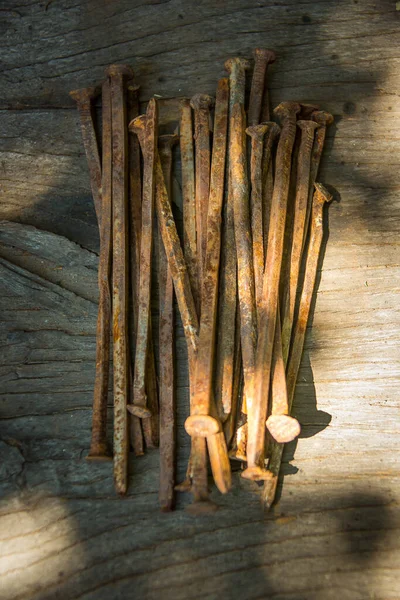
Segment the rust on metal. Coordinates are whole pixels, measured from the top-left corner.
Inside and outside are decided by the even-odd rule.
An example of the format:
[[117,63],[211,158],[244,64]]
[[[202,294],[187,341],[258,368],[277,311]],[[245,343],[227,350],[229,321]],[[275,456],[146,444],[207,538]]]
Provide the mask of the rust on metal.
[[[100,188],[98,188],[97,176],[92,182],[92,189],[97,188],[97,197],[101,202],[101,212],[98,216],[100,247],[98,273],[99,298],[96,339],[96,372],[94,388],[91,444],[87,460],[111,460],[112,456],[107,440],[107,411],[109,372],[110,344],[111,294],[110,290],[112,234],[111,217],[112,206],[111,197],[111,162],[112,158],[111,139],[111,110],[109,81],[107,80],[102,87],[103,147],[103,169],[100,173],[102,179]],[[93,123],[89,108],[89,115],[82,116],[82,125],[89,118],[91,122],[89,128],[93,130],[93,135],[88,136],[85,147],[95,144],[95,148],[87,154],[88,160],[92,160],[91,179],[93,172],[98,173],[99,163],[93,156],[98,157],[97,141],[94,136]],[[93,92],[89,92],[90,98]]]
[[217,301],[221,238],[220,230],[221,224],[221,214],[224,192],[225,162],[227,138],[229,86],[228,78],[220,79],[217,90],[217,98],[215,111],[214,138],[212,161],[210,193],[208,207],[206,255],[203,276],[201,302],[201,314],[196,369],[195,390],[192,405],[192,415],[209,415],[211,403],[215,338],[217,314]]
[[294,205],[294,214],[291,244],[288,250],[288,260],[289,276],[283,287],[282,316],[282,347],[284,360],[286,365],[290,343],[300,271],[302,252],[304,247],[306,234],[306,220],[308,201],[311,158],[315,131],[319,126],[316,122],[308,120],[298,120],[297,125],[301,131],[301,139],[298,156],[296,190]]
[[114,482],[118,493],[123,494],[127,492],[128,466],[128,420],[126,411],[128,391],[128,331],[127,322],[128,274],[127,270],[128,260],[128,217],[127,213],[128,205],[128,171],[126,114],[125,93],[125,80],[134,76],[131,68],[125,65],[112,65],[106,69],[106,74],[110,79],[111,106],[112,124],[112,158],[113,252],[112,302],[113,308],[113,343],[114,407]]
[[[141,211],[141,181],[140,150],[137,137],[129,134],[128,139],[129,190],[129,201],[128,206],[130,231],[129,232],[130,277],[131,291],[131,298],[129,319],[130,345],[130,375],[129,382],[130,397],[129,402],[133,401],[133,366],[134,350],[136,343],[139,279],[140,255]],[[128,417],[130,442],[136,456],[144,455],[144,444],[142,426],[140,419],[129,413]],[[139,115],[139,99],[138,95],[139,87],[131,80],[127,87],[127,115],[128,123]]]
[[254,396],[255,359],[257,339],[257,312],[255,300],[253,259],[249,207],[249,195],[247,173],[245,139],[245,116],[243,107],[239,104],[235,104],[232,109],[230,120],[230,143],[229,150],[230,182],[233,196],[235,239],[237,259],[238,285],[241,342],[244,377],[244,382],[247,410],[250,411]]
[[247,469],[241,473],[243,477],[256,480],[262,480],[267,476],[264,465],[265,435],[272,359],[279,291],[279,284],[282,261],[284,236],[288,196],[290,179],[291,157],[296,131],[296,115],[300,108],[298,103],[281,103],[273,112],[282,118],[282,130],[277,150],[276,163],[276,174],[272,200],[267,252],[264,272],[263,291],[256,359],[256,368],[254,397],[248,409]]
[[[294,325],[292,346],[287,367],[287,380],[289,411],[291,411],[299,368],[303,351],[307,325],[316,281],[320,253],[323,237],[323,211],[325,203],[330,201],[332,197],[323,185],[316,183],[313,197],[310,230],[310,237],[308,247],[303,284],[300,299],[297,319]],[[265,507],[270,508],[274,501],[284,446],[283,444],[273,443],[268,469],[269,476],[264,485],[263,496]]]
[[147,448],[157,448],[159,445],[159,439],[160,435],[159,428],[159,395],[156,370],[152,334],[152,328],[153,326],[150,314],[147,357],[146,362],[145,385],[147,401],[147,407],[152,415],[148,418],[142,419],[142,427],[146,445]]
[[92,109],[92,101],[98,94],[100,90],[96,87],[89,87],[69,92],[71,97],[76,101],[80,118],[82,137],[89,170],[90,181],[95,208],[99,229],[101,224],[102,204],[102,173],[101,164],[93,118]]
[[273,139],[279,134],[280,128],[276,123],[268,122],[248,127],[245,132],[251,137],[251,158],[250,162],[251,184],[250,209],[251,217],[251,227],[253,251],[253,262],[255,289],[255,294],[258,318],[261,304],[262,290],[262,284],[265,260],[264,255],[264,236],[263,217],[262,194],[262,177],[264,137],[267,133],[271,141],[267,143],[267,149],[268,168],[271,155],[271,148]]
[[139,290],[138,307],[138,315],[135,358],[134,366],[133,403],[128,406],[129,412],[141,418],[149,418],[152,412],[147,408],[146,381],[146,368],[149,334],[151,289],[151,265],[153,234],[153,222],[155,187],[155,164],[157,152],[157,106],[156,101],[153,97],[148,103],[146,118],[140,117],[135,118],[131,127],[134,131],[144,128],[144,142],[142,147],[143,161],[142,217]]
[[184,253],[190,280],[193,295],[198,309],[199,309],[199,298],[197,251],[196,214],[195,178],[194,163],[193,133],[192,112],[189,99],[184,99],[181,103],[180,134],[180,142],[182,182],[183,220],[183,241]]
[[312,116],[312,114],[319,110],[319,105],[312,104],[300,103],[300,111],[298,115],[298,119],[301,120],[309,120]]
[[[248,124],[251,126],[259,124],[262,112],[262,108],[264,95],[265,82],[268,65],[276,61],[276,53],[272,50],[262,48],[258,48],[253,51],[253,55],[255,60],[252,79],[248,112]],[[269,114],[265,120],[269,122]]]
[[[239,319],[237,319],[237,273],[233,205],[233,198],[231,190],[229,171],[229,153],[228,153],[226,165],[225,197],[224,201],[220,266],[220,273],[218,307],[218,335],[216,348],[214,384],[214,390],[218,411],[223,420],[228,418],[237,403],[237,398],[234,398],[234,383],[237,379],[238,374],[236,370],[241,365],[235,360],[240,342],[240,336]],[[251,67],[249,61],[238,57],[229,59],[225,63],[225,68],[229,74],[229,113],[236,102],[244,105],[245,93],[245,71]],[[228,148],[230,134],[228,126]]]
[[[175,349],[174,338],[173,283],[170,273],[164,247],[160,243],[159,278],[159,296],[160,300],[159,321],[159,346],[161,350],[159,360],[160,408],[160,471],[159,502],[162,511],[171,511],[174,506],[175,465],[175,391],[174,358]],[[172,152],[173,145],[177,143],[179,138],[176,134],[160,136],[158,145],[160,158],[167,192],[170,203],[172,202],[171,188]]]
[[262,214],[264,249],[264,259],[266,255],[268,244],[268,237],[270,217],[271,205],[274,183],[274,179],[272,155],[273,147],[277,140],[281,131],[278,125],[274,123],[275,127],[272,124],[270,128],[266,133],[264,137],[264,143],[262,169]]
[[198,285],[201,294],[204,267],[206,252],[208,203],[210,180],[210,159],[211,155],[210,148],[210,109],[213,105],[214,101],[211,96],[204,94],[197,94],[191,98],[190,104],[194,111],[195,167],[195,187],[196,209],[197,247]]

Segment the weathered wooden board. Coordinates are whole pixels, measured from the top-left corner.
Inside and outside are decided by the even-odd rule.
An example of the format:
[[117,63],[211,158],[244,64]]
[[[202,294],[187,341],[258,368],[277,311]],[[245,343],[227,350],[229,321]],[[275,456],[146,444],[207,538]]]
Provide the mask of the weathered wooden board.
[[[0,146],[0,360],[0,598],[26,600],[134,598],[324,600],[399,599],[399,385],[400,371],[399,254],[400,214],[398,158],[400,154],[399,14],[394,1],[235,1],[194,3],[182,0],[136,2],[3,0],[1,5]],[[87,464],[94,374],[98,235],[77,115],[67,91],[101,81],[105,65],[122,60],[134,65],[145,102],[154,92],[168,98],[201,92],[213,93],[225,59],[238,53],[248,57],[255,46],[274,47],[279,58],[271,70],[272,105],[289,98],[319,103],[335,115],[335,126],[330,129],[320,179],[334,187],[337,200],[329,209],[329,235],[297,387],[294,411],[302,424],[302,438],[287,448],[283,467],[284,479],[279,502],[270,515],[261,513],[257,487],[235,475],[233,492],[225,497],[212,493],[221,510],[213,517],[194,520],[182,510],[188,499],[182,494],[175,514],[161,515],[157,507],[158,451],[132,461],[130,493],[124,500],[114,496],[110,464]],[[183,475],[189,447],[183,424],[187,409],[186,344],[177,322],[179,474]],[[176,103],[163,100],[164,122],[176,116]],[[180,186],[178,167],[174,187]]]

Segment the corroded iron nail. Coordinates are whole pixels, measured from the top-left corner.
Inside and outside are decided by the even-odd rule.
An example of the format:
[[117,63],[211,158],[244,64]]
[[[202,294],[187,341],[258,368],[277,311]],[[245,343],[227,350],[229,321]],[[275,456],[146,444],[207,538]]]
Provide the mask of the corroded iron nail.
[[142,427],[146,445],[147,448],[155,448],[159,446],[159,396],[154,352],[152,332],[153,323],[150,314],[148,342],[147,357],[146,362],[145,385],[147,401],[147,407],[151,414],[149,418],[142,419]]
[[217,315],[218,283],[221,241],[221,213],[223,201],[228,120],[229,83],[227,77],[219,81],[217,92],[217,98],[215,110],[214,137],[211,174],[211,181],[208,205],[206,252],[202,288],[200,329],[196,367],[196,375],[193,400],[192,412],[196,411],[200,405],[205,416],[210,413],[211,402],[215,339]]
[[210,180],[210,109],[214,102],[213,98],[205,94],[197,94],[191,98],[190,104],[194,111],[195,138],[195,187],[196,209],[197,246],[198,268],[198,273],[199,291],[202,287],[203,275],[206,251],[207,235],[207,225],[208,203]]
[[[294,325],[293,341],[287,369],[287,381],[289,408],[289,413],[292,406],[298,373],[304,346],[306,331],[317,275],[318,265],[323,236],[323,212],[325,203],[331,201],[332,197],[323,185],[316,183],[313,199],[310,232],[310,238],[308,247],[303,285],[300,299],[297,319]],[[271,459],[268,466],[269,477],[264,486],[263,495],[264,505],[268,510],[274,501],[283,451],[283,444],[272,443]]]
[[298,287],[302,254],[305,242],[306,232],[306,217],[308,209],[309,186],[311,157],[315,131],[319,126],[316,122],[308,120],[298,120],[297,125],[301,131],[301,139],[298,156],[296,190],[294,205],[294,211],[293,230],[291,244],[289,251],[289,281],[284,282],[283,296],[282,327],[282,347],[284,360],[286,365],[289,352],[290,341],[294,317],[296,298]]
[[[218,320],[218,336],[216,350],[216,360],[214,389],[220,415],[228,418],[238,399],[233,397],[234,390],[233,385],[237,374],[234,368],[241,368],[236,366],[235,358],[240,341],[240,332],[239,321],[236,317],[237,311],[237,275],[234,222],[233,199],[231,188],[229,170],[229,152],[228,152],[226,168],[225,197],[223,216],[219,293]],[[250,68],[250,63],[246,59],[238,58],[230,58],[225,63],[225,68],[229,74],[229,108],[230,114],[234,103],[244,104],[245,92],[245,71]],[[229,144],[230,133],[228,127],[228,148]]]
[[[111,217],[112,208],[111,193],[111,163],[112,159],[111,138],[111,112],[110,87],[108,79],[102,86],[103,156],[102,182],[98,194],[101,199],[101,213],[99,221],[100,247],[98,274],[99,298],[96,343],[96,372],[94,388],[93,405],[92,432],[90,451],[87,457],[90,460],[111,460],[112,455],[108,446],[106,433],[109,372],[110,342],[111,296],[110,287],[111,265],[112,232]],[[96,181],[91,184],[96,186]]]
[[[136,135],[128,135],[128,144],[129,184],[129,202],[128,206],[130,230],[129,234],[130,276],[132,304],[129,321],[130,341],[130,380],[129,388],[132,402],[133,394],[133,368],[134,350],[136,343],[136,336],[138,303],[140,252],[141,214],[141,180],[140,149]],[[129,413],[129,435],[132,447],[136,456],[144,455],[144,444],[142,426],[140,419]],[[138,95],[139,87],[132,80],[127,87],[127,115],[128,123],[139,115],[139,99]]]
[[142,147],[143,161],[142,221],[140,264],[140,275],[137,330],[133,390],[133,403],[128,406],[129,412],[141,418],[149,418],[151,413],[147,406],[146,385],[146,366],[148,347],[150,315],[151,283],[151,267],[155,186],[155,165],[157,153],[157,106],[156,101],[153,97],[148,104],[146,117],[140,116],[133,120],[130,127],[134,132],[144,129],[144,142]]
[[126,408],[128,391],[128,331],[127,322],[128,274],[127,270],[128,260],[128,225],[127,204],[128,172],[126,113],[125,94],[125,78],[133,78],[133,72],[131,68],[125,65],[112,65],[106,69],[106,74],[110,79],[112,130],[112,157],[113,251],[113,292],[112,296],[113,314],[113,338],[114,412],[114,480],[117,491],[122,494],[126,493],[128,476],[128,453],[129,449],[128,434],[128,421]]
[[249,206],[249,195],[246,166],[245,129],[245,118],[243,106],[235,104],[232,109],[230,120],[230,146],[229,150],[230,164],[230,183],[232,188],[234,211],[235,238],[237,258],[238,286],[241,341],[245,391],[248,411],[254,395],[255,358],[257,339],[257,313],[255,299],[253,261]]
[[249,127],[260,123],[264,93],[265,82],[268,65],[276,61],[276,53],[272,50],[262,48],[258,48],[253,51],[253,55],[255,60],[251,86],[248,113],[248,121]]
[[192,112],[189,99],[184,99],[181,103],[180,134],[180,145],[181,157],[182,179],[183,221],[183,241],[184,253],[193,294],[198,310],[199,308],[198,267],[197,258],[196,205],[193,137]]
[[102,186],[102,172],[97,140],[94,125],[92,111],[92,100],[99,94],[99,88],[95,87],[91,87],[82,89],[71,91],[70,96],[76,101],[81,123],[81,127],[83,142],[89,170],[90,181],[95,208],[99,229],[101,224],[102,202],[102,196],[101,192]]
[[285,367],[285,362],[283,356],[282,348],[281,327],[280,312],[278,307],[272,363],[272,391],[271,396],[272,400],[271,413],[266,422],[267,427],[274,440],[278,442],[285,443],[289,442],[296,438],[300,432],[300,426],[297,420],[289,415],[289,410],[287,389]]
[[246,132],[251,138],[251,159],[250,163],[251,177],[251,197],[250,202],[251,222],[251,226],[253,250],[253,261],[255,288],[255,293],[258,316],[261,304],[262,290],[262,281],[265,261],[264,256],[263,210],[262,203],[262,176],[264,137],[267,134],[271,141],[267,141],[268,155],[266,159],[270,161],[272,141],[280,133],[280,127],[275,123],[269,122],[256,125],[247,128]]
[[[160,243],[159,278],[160,318],[159,331],[159,346],[161,350],[159,360],[160,408],[160,473],[159,502],[162,511],[169,511],[173,509],[174,501],[175,467],[175,388],[174,361],[175,348],[174,339],[173,283],[170,273],[164,247]],[[166,188],[170,203],[172,202],[171,190],[172,148],[180,140],[176,134],[159,136],[158,144],[159,152]]]
[[272,200],[267,253],[265,265],[263,287],[263,297],[256,356],[255,389],[251,404],[248,404],[248,416],[247,469],[241,473],[243,477],[256,480],[264,479],[266,475],[264,464],[265,434],[272,359],[279,291],[279,284],[282,261],[285,225],[290,178],[291,157],[296,131],[296,115],[299,110],[299,104],[289,102],[280,104],[274,111],[276,115],[282,119],[283,124],[276,157],[276,175]]

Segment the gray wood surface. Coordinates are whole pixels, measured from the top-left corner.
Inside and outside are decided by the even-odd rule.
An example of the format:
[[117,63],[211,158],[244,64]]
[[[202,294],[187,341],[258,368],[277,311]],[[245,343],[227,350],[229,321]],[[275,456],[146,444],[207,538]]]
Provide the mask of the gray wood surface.
[[[0,147],[0,349],[0,597],[6,600],[139,599],[206,599],[353,600],[400,598],[399,573],[399,330],[400,136],[399,13],[393,0],[263,1],[247,0],[188,2],[183,0],[155,1],[1,0]],[[335,115],[335,125],[330,130],[319,180],[333,186],[337,200],[329,209],[329,235],[293,409],[303,426],[300,440],[286,449],[279,502],[267,516],[261,512],[257,487],[235,475],[233,492],[225,497],[212,493],[221,508],[214,516],[194,520],[182,509],[189,499],[181,495],[175,514],[160,515],[157,503],[158,451],[132,461],[130,492],[124,500],[114,495],[110,464],[87,464],[94,374],[98,236],[77,115],[68,90],[102,81],[104,66],[121,60],[134,66],[144,102],[155,92],[166,99],[198,92],[213,93],[227,57],[237,54],[249,57],[255,46],[274,47],[279,58],[271,70],[271,103],[293,99],[317,103]],[[184,339],[178,323],[179,474],[183,474],[189,445],[182,426],[187,408],[186,356]],[[165,122],[177,112],[174,103],[164,100]]]

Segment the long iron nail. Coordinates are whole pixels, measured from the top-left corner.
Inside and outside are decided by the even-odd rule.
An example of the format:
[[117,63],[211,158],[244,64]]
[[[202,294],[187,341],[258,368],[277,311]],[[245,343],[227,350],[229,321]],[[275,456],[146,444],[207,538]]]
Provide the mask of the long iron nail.
[[306,217],[308,210],[308,203],[311,157],[315,131],[319,126],[316,122],[308,120],[298,120],[297,125],[301,131],[301,140],[299,150],[297,168],[297,173],[296,192],[294,204],[294,211],[293,230],[291,243],[288,260],[289,264],[289,281],[284,283],[283,295],[282,326],[282,344],[284,361],[286,365],[289,352],[290,340],[294,317],[295,305],[299,279],[302,253],[304,247],[306,234]]
[[255,358],[257,339],[257,313],[255,299],[253,261],[249,206],[249,193],[246,167],[245,130],[245,117],[243,107],[236,103],[233,107],[230,119],[230,145],[229,149],[230,181],[232,188],[234,211],[235,238],[237,258],[238,284],[241,342],[245,391],[247,402],[247,409],[250,410],[249,404],[254,399]]
[[182,180],[183,218],[183,229],[184,253],[193,294],[198,310],[199,308],[199,299],[197,250],[196,215],[195,177],[194,164],[193,131],[192,112],[189,99],[184,99],[181,103],[180,134],[180,141]]
[[251,126],[247,128],[246,132],[251,138],[251,159],[250,163],[251,177],[251,197],[250,202],[251,222],[251,226],[253,249],[253,261],[255,288],[255,293],[258,316],[260,311],[262,292],[262,283],[265,259],[264,258],[263,210],[262,203],[262,174],[263,160],[264,138],[266,134],[271,138],[271,142],[267,144],[269,149],[267,158],[270,162],[272,141],[280,133],[280,127],[275,123],[269,122]]
[[[272,50],[262,48],[258,48],[253,51],[254,58],[255,60],[251,86],[248,113],[248,124],[251,126],[259,124],[262,111],[262,107],[264,95],[265,82],[268,65],[276,61],[276,53]],[[269,117],[264,120],[269,120]]]
[[314,104],[310,104],[300,103],[300,111],[298,115],[298,119],[301,120],[309,120],[312,116],[312,114],[319,110],[319,106]]
[[[160,243],[159,278],[160,315],[159,334],[160,358],[159,373],[160,395],[160,475],[159,498],[160,507],[162,511],[169,511],[173,509],[174,503],[175,468],[175,386],[174,363],[175,344],[174,340],[173,283],[170,273],[164,247]],[[172,202],[171,189],[172,155],[172,149],[179,139],[176,134],[159,136],[159,152],[166,188],[170,203]]]
[[[112,208],[111,195],[111,163],[112,159],[111,146],[111,110],[109,81],[107,80],[102,87],[103,149],[103,168],[101,174],[102,179],[101,188],[96,191],[101,199],[101,214],[99,220],[100,246],[98,274],[99,298],[96,343],[96,372],[94,388],[91,446],[87,459],[92,460],[111,460],[112,455],[107,442],[107,409],[109,372],[110,338],[111,298],[110,287],[112,234],[111,217]],[[93,181],[91,186],[96,186],[97,182]]]
[[[225,198],[223,216],[219,292],[218,321],[218,335],[216,349],[216,360],[214,389],[220,415],[226,419],[234,410],[238,400],[234,396],[234,383],[238,374],[236,369],[240,369],[240,363],[234,359],[240,349],[240,334],[239,321],[236,317],[237,313],[237,273],[233,205],[233,200],[229,172],[229,155],[228,153],[226,168]],[[234,103],[244,104],[245,92],[245,73],[250,67],[249,61],[241,58],[230,58],[225,63],[225,68],[229,74],[229,113],[231,113]],[[228,127],[228,148],[230,135]]]
[[143,158],[142,224],[140,264],[140,275],[137,330],[133,390],[134,395],[133,403],[128,406],[129,412],[141,418],[149,418],[152,414],[147,407],[146,384],[146,368],[149,334],[151,290],[151,267],[155,186],[155,166],[157,151],[157,106],[156,101],[153,97],[147,106],[146,118],[138,117],[133,121],[133,132],[144,127],[144,143],[142,148]]
[[[313,199],[310,232],[310,238],[307,253],[304,278],[297,319],[294,325],[292,346],[287,367],[287,382],[289,406],[289,413],[292,407],[298,373],[304,346],[305,337],[316,280],[321,247],[324,233],[323,226],[323,212],[325,203],[330,202],[332,197],[323,185],[316,183]],[[270,475],[264,485],[263,496],[265,507],[270,508],[274,501],[284,446],[283,444],[273,443],[268,469]]]
[[195,137],[195,185],[196,207],[197,245],[198,269],[198,275],[199,289],[202,290],[203,275],[206,251],[207,229],[208,200],[209,196],[210,176],[210,110],[214,101],[212,97],[204,94],[197,94],[191,98],[190,104],[194,111]]
[[128,231],[127,206],[128,168],[125,93],[125,78],[133,78],[133,72],[130,67],[123,65],[112,65],[105,71],[110,80],[112,127],[112,190],[113,220],[113,293],[112,297],[113,311],[113,343],[114,397],[114,480],[117,491],[122,494],[126,493],[128,478],[128,453],[129,449],[128,434],[128,422],[126,409],[128,390],[128,339],[127,316],[128,279],[127,275],[128,255],[127,241]]
[[264,479],[266,475],[264,460],[266,421],[271,373],[271,368],[278,302],[280,276],[282,261],[284,235],[290,177],[291,156],[296,130],[296,115],[299,110],[299,104],[290,102],[279,105],[274,111],[276,115],[282,118],[283,124],[276,157],[276,175],[271,207],[271,213],[267,251],[264,274],[263,289],[263,298],[257,347],[256,360],[255,390],[251,405],[251,411],[248,405],[248,418],[247,469],[241,473],[243,477],[256,480]]
[[214,350],[217,314],[218,281],[220,257],[221,239],[220,228],[224,189],[225,164],[228,118],[229,83],[227,78],[223,78],[218,85],[215,113],[214,134],[210,191],[208,205],[206,252],[202,286],[200,330],[197,355],[195,389],[193,400],[193,411],[199,410],[201,414],[208,415],[210,412],[214,356]]
[[102,204],[102,172],[97,140],[93,119],[92,110],[92,101],[98,94],[98,88],[94,87],[90,87],[82,89],[71,91],[70,96],[76,101],[81,123],[81,127],[83,142],[89,170],[90,181],[95,208],[99,229],[101,224]]
[[[137,137],[133,135],[128,135],[129,189],[129,202],[128,206],[130,230],[129,240],[130,268],[130,277],[132,301],[132,308],[129,321],[130,337],[130,382],[129,386],[132,402],[133,396],[133,368],[134,350],[136,343],[136,338],[138,307],[139,273],[140,261],[141,204],[141,181],[140,150]],[[129,413],[128,417],[130,442],[136,456],[144,455],[144,444],[142,424],[139,418]],[[138,95],[139,87],[132,80],[127,87],[127,115],[128,123],[139,115],[139,99]]]

